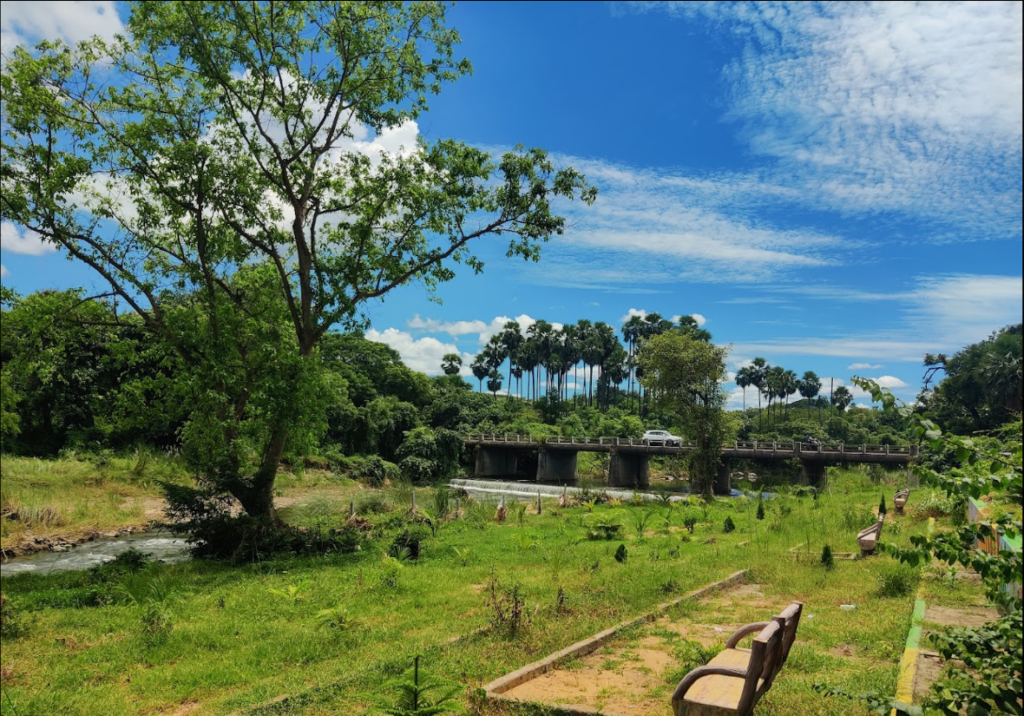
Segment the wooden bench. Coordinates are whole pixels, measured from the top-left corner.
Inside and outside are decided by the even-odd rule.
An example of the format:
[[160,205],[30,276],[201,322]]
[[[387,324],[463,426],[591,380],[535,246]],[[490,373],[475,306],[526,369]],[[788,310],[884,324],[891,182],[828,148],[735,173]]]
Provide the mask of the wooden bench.
[[896,514],[904,514],[904,508],[909,498],[910,490],[906,488],[906,490],[899,491],[894,494],[893,502],[895,507]]
[[884,517],[880,517],[876,523],[858,533],[857,540],[860,547],[862,558],[874,553],[881,535]]
[[752,643],[745,667],[715,665],[709,664],[690,671],[677,686],[672,697],[672,705],[675,716],[749,716],[757,702],[768,690],[782,663],[783,628],[776,618],[761,629]]
[[[747,668],[752,650],[737,646],[745,637],[759,632],[768,626],[769,622],[759,622],[746,625],[737,630],[728,640],[725,649],[708,662],[711,666],[721,666],[731,668]],[[802,603],[794,602],[773,619],[782,629],[782,655],[775,671],[776,675],[786,661],[795,638],[802,611]],[[774,679],[775,673],[770,678]]]

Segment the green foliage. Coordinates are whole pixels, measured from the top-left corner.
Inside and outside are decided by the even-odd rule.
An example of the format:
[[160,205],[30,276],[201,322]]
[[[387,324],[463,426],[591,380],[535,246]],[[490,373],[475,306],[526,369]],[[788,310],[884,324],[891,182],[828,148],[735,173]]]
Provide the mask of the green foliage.
[[425,484],[448,478],[457,471],[463,446],[462,439],[457,433],[443,428],[433,429],[425,427],[420,427],[407,432],[404,440],[396,453],[400,468],[404,476],[415,484]]
[[606,512],[594,513],[587,516],[586,524],[588,528],[587,535],[588,540],[613,540],[619,538],[622,527],[620,513],[614,512]]
[[321,610],[316,614],[316,619],[318,626],[325,629],[329,629],[336,632],[350,632],[358,630],[363,626],[362,622],[358,617],[354,617],[350,615],[349,609],[343,606],[339,606],[334,608]]
[[614,557],[617,562],[621,563],[625,563],[628,557],[628,552],[625,544],[620,544],[616,550]]
[[464,709],[455,698],[464,688],[420,672],[420,656],[415,656],[412,668],[400,678],[389,682],[384,686],[397,694],[390,703],[379,702],[378,707],[381,712],[390,716],[438,716],[449,713],[465,713]]
[[640,346],[637,363],[642,371],[642,382],[654,396],[656,405],[673,409],[681,416],[686,434],[696,442],[696,448],[687,455],[687,463],[695,491],[699,488],[706,497],[711,497],[722,445],[726,439],[725,394],[720,382],[724,376],[726,350],[695,338],[687,334],[667,333],[649,338]]
[[[16,49],[4,60],[1,79],[4,105],[2,217],[95,269],[165,362],[161,375],[171,375],[183,418],[179,432],[185,455],[207,493],[233,495],[250,517],[277,522],[273,505],[274,483],[283,457],[309,451],[329,427],[350,424],[347,381],[327,375],[317,350],[333,327],[361,327],[365,303],[413,280],[432,290],[454,277],[455,263],[480,272],[484,263],[470,251],[480,237],[499,234],[508,241],[506,255],[537,260],[542,242],[564,230],[566,219],[551,212],[556,197],[592,202],[597,194],[574,169],[557,169],[543,150],[515,148],[495,161],[489,152],[444,139],[372,160],[349,141],[356,132],[383,132],[419,117],[432,93],[469,71],[469,62],[454,55],[459,36],[445,25],[445,5],[390,3],[345,6],[314,3],[227,6],[181,3],[130,5],[124,35],[110,42],[95,37],[71,48],[59,42]],[[363,422],[381,457],[390,458],[398,437],[416,424],[401,425],[404,411],[370,402]],[[413,377],[408,399],[433,392],[428,378]],[[326,69],[307,60],[319,55],[335,59]],[[480,219],[475,230],[465,230],[467,215]]]
[[823,545],[823,547],[820,559],[820,564],[827,570],[832,570],[835,566],[835,562],[832,550],[829,544]]
[[756,520],[765,520],[765,512],[764,507],[763,498],[759,498],[758,504],[756,512]]
[[884,517],[887,513],[887,507],[885,495],[886,494],[882,493],[879,504],[878,509],[878,515],[880,518]]
[[731,516],[727,516],[724,522],[723,527],[723,532],[728,534],[736,530],[736,526]]
[[[949,629],[937,641],[945,655],[973,662],[967,671],[954,667],[945,678],[936,683],[927,705],[946,714],[969,713],[989,713],[994,709],[1014,713],[1021,712],[1015,701],[1021,690],[1021,665],[1024,660],[1020,632],[1022,603],[1019,594],[1004,587],[1020,580],[1022,566],[1020,550],[1003,549],[995,556],[975,549],[978,540],[1020,537],[1022,529],[1018,511],[1017,516],[1007,514],[926,537],[912,536],[910,549],[885,544],[885,550],[902,562],[903,570],[910,570],[931,560],[969,567],[979,574],[990,598],[1003,606],[1008,616],[979,628]],[[923,466],[917,468],[922,481],[943,490],[948,497],[958,500],[985,495],[1008,495],[1019,504],[1022,489],[1021,432],[1016,428],[1006,435],[1008,442],[999,448],[981,445],[973,439],[943,433],[935,423],[898,402],[891,393],[869,380],[854,380],[887,410],[913,422],[914,436],[928,442],[934,450],[952,449],[961,463],[974,469],[958,474],[940,473]],[[900,577],[902,590],[909,578]]]
[[0,592],[0,636],[6,639],[16,639],[25,634],[26,630],[22,621],[9,601],[5,593]]

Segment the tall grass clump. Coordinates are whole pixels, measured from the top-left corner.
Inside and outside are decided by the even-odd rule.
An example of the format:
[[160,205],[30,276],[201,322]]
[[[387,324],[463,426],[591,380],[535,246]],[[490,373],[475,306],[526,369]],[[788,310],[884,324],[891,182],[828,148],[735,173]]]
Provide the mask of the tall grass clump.
[[880,564],[876,578],[878,583],[877,592],[878,597],[887,598],[902,597],[911,594],[918,584],[920,573],[918,569],[903,563],[888,560]]

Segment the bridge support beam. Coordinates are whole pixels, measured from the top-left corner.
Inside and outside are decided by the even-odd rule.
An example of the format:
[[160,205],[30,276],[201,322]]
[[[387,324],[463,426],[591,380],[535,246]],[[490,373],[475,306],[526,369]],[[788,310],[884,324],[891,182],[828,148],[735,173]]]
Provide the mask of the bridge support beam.
[[508,476],[516,474],[517,462],[517,450],[479,446],[476,451],[475,472],[475,477],[491,477]]
[[577,483],[577,461],[578,453],[574,451],[552,450],[541,449],[538,454],[537,481],[544,482]]
[[801,460],[801,467],[800,484],[812,486],[819,490],[827,489],[827,478],[826,465],[824,461],[810,460]]
[[609,486],[636,489],[650,487],[649,466],[649,456],[644,453],[637,453],[612,451],[609,469]]
[[718,470],[714,487],[714,493],[720,495],[726,495],[730,494],[732,489],[731,484],[731,466],[729,460],[723,458]]

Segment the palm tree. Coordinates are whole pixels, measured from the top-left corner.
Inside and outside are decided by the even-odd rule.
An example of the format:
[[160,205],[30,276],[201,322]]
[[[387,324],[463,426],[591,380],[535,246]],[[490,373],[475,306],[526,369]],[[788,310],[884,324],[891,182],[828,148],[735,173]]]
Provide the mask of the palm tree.
[[798,392],[798,380],[794,370],[785,370],[781,377],[780,386],[782,390],[785,401],[784,410],[784,415],[788,418],[788,398]]
[[695,318],[691,315],[681,315],[679,318],[677,331],[689,335],[697,340],[710,343],[712,336],[709,331],[701,328],[698,324]]
[[483,357],[483,353],[480,353],[474,360],[470,367],[473,374],[478,380],[480,393],[483,389],[482,384],[483,379],[487,377],[490,370]]
[[443,356],[441,366],[442,370],[445,375],[455,375],[459,373],[463,363],[462,359],[457,353],[448,353]]
[[752,362],[750,379],[752,385],[756,387],[758,391],[758,429],[762,430],[762,414],[761,399],[767,385],[767,378],[768,362],[762,357],[756,357]]
[[488,389],[492,394],[496,401],[497,393],[502,388],[503,376],[496,368],[492,368],[487,375],[488,381],[487,383]]
[[741,388],[742,392],[743,408],[744,417],[746,415],[745,396],[746,388],[752,385],[753,371],[751,366],[744,366],[739,369],[736,374],[735,381],[736,385]]
[[832,403],[839,412],[844,412],[848,406],[852,403],[853,397],[850,391],[844,386],[839,386],[833,391],[832,398]]
[[627,394],[631,394],[634,380],[635,366],[634,356],[637,342],[640,337],[643,321],[642,317],[633,314],[626,322],[622,328],[623,339],[627,342],[628,352],[627,368],[629,372],[627,378]]
[[[515,373],[515,360],[517,351],[524,340],[520,330],[520,325],[516,320],[506,322],[500,335],[500,342],[509,361],[509,372],[511,378]],[[509,379],[508,392],[507,398],[510,398],[512,382],[513,381]]]
[[[814,371],[806,371],[798,383],[798,390],[801,395],[807,402],[807,408],[808,414],[810,417],[811,408],[815,397],[819,394],[821,387],[821,381]],[[819,413],[819,424],[820,422],[820,411]]]

